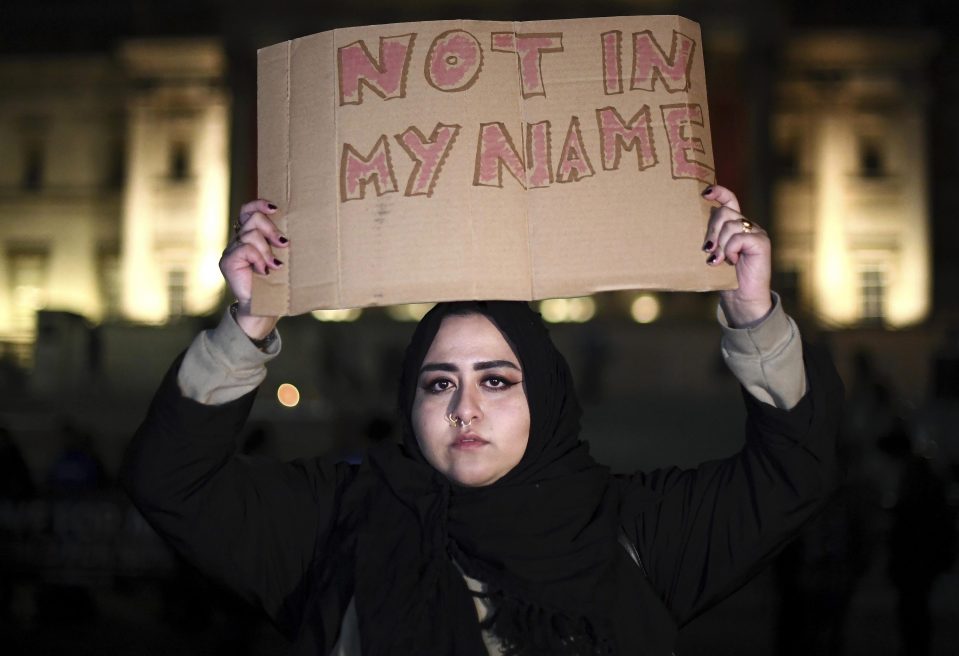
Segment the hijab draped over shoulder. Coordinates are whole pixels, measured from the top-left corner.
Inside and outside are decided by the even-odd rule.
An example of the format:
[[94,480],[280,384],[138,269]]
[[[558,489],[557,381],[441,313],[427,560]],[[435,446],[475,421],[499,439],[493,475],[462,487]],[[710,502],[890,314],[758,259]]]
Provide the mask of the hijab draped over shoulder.
[[[521,301],[438,303],[417,326],[404,358],[399,391],[402,445],[386,444],[372,449],[350,490],[339,529],[339,568],[348,563],[352,570],[363,655],[485,656],[481,628],[493,630],[509,654],[584,654],[637,653],[637,639],[631,629],[641,608],[617,590],[635,577],[635,566],[617,543],[618,507],[608,469],[595,463],[579,436],[581,412],[567,363],[552,342],[540,317]],[[530,413],[530,436],[525,454],[514,468],[490,486],[469,488],[452,483],[428,464],[420,450],[410,421],[420,368],[445,316],[481,312],[499,328],[520,361]],[[460,570],[485,584],[494,611],[482,628],[472,598]]]

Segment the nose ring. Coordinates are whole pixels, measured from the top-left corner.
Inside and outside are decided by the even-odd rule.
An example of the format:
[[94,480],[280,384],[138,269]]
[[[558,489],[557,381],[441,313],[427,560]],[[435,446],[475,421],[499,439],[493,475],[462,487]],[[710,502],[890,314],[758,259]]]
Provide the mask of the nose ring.
[[458,427],[456,426],[466,427],[470,426],[472,422],[472,419],[467,422],[465,422],[457,416],[451,413],[445,416],[447,421],[451,427]]

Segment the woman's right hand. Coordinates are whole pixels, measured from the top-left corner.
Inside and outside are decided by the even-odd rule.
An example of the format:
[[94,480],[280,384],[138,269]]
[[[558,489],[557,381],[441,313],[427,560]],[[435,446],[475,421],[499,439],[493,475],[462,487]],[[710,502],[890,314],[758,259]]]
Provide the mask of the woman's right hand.
[[277,206],[264,199],[258,199],[243,205],[235,227],[235,235],[224,251],[219,262],[220,269],[238,304],[236,316],[237,323],[248,336],[254,339],[261,339],[272,331],[278,319],[274,316],[259,316],[251,314],[252,285],[254,272],[265,275],[284,266],[285,257],[277,257],[273,248],[288,249],[288,240],[278,229],[271,218],[277,211]]

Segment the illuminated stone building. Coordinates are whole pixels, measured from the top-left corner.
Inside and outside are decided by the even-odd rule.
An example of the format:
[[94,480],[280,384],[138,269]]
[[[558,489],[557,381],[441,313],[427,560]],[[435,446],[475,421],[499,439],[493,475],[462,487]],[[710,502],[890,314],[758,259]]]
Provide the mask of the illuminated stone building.
[[929,316],[932,300],[930,219],[927,162],[927,94],[925,72],[936,45],[930,34],[899,31],[896,35],[821,32],[792,39],[786,48],[773,125],[773,145],[778,155],[777,177],[771,189],[779,286],[826,327],[878,325],[897,328],[918,324]]
[[0,138],[6,156],[0,159],[0,341],[25,355],[36,334],[35,311],[42,308],[73,312],[93,321],[113,318],[156,323],[181,315],[207,312],[217,303],[222,286],[217,270],[207,266],[223,248],[227,229],[229,96],[224,85],[224,56],[216,42],[189,40],[152,40],[124,42],[116,55],[7,57],[0,61]]
[[[225,54],[214,41],[154,39],[123,42],[113,55],[7,56],[0,60],[0,139],[8,156],[0,160],[0,341],[27,355],[35,338],[35,309],[66,310],[96,322],[111,318],[158,325],[175,316],[204,314],[215,308],[224,285],[214,264],[228,234],[231,100],[225,81]],[[782,58],[761,81],[752,80],[749,67],[736,68],[749,49],[744,37],[705,32],[712,69],[710,101],[714,125],[726,126],[715,138],[724,182],[735,188],[771,186],[770,214],[775,248],[776,284],[796,312],[804,309],[825,328],[876,325],[903,327],[923,322],[931,310],[931,219],[928,205],[927,106],[923,75],[936,45],[924,32],[879,37],[868,32],[820,33],[785,38],[777,47]],[[713,301],[701,296],[622,293],[616,303],[602,303],[586,312],[580,300],[551,304],[545,312],[559,322],[614,313],[643,323],[680,315],[710,318]],[[769,112],[743,99],[745,90],[775,94],[772,139],[778,165],[749,179],[747,145],[751,154],[764,150],[758,136]],[[233,179],[250,178],[253,136],[234,132]],[[252,70],[233,76],[238,110],[255,106]],[[755,193],[742,188],[744,205],[756,210]],[[249,116],[236,115],[238,125],[252,124]],[[751,114],[755,129],[739,116]]]

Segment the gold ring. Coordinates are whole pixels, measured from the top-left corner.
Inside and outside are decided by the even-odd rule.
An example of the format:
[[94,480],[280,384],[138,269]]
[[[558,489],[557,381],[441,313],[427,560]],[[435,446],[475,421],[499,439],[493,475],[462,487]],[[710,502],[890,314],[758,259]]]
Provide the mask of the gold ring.
[[746,219],[742,219],[740,220],[742,227],[742,233],[751,233],[753,230],[753,223]]
[[464,422],[461,418],[451,413],[449,413],[445,418],[449,424],[453,427],[461,426],[462,427],[467,427],[471,425],[472,419],[468,422]]
[[241,223],[239,219],[235,220],[232,227],[234,232],[235,236],[239,237],[242,226],[242,223]]

